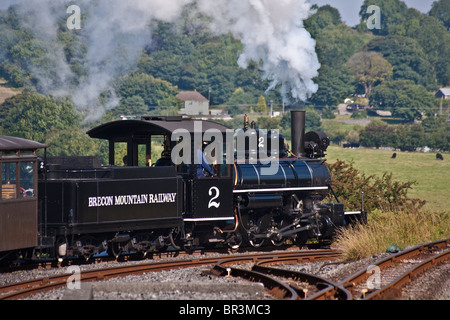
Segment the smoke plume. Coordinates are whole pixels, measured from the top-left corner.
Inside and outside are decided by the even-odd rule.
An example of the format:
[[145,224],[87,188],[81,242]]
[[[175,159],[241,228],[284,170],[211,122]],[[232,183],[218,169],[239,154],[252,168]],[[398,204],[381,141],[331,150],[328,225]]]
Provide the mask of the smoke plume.
[[[38,77],[40,89],[46,93],[61,96],[71,96],[74,104],[78,109],[86,113],[88,121],[100,118],[104,111],[113,108],[119,103],[112,87],[112,80],[116,77],[127,73],[135,68],[143,49],[150,44],[152,31],[150,26],[152,21],[176,22],[181,16],[184,9],[188,4],[195,14],[202,14],[211,17],[211,30],[217,34],[230,33],[243,43],[244,49],[238,60],[239,67],[246,68],[251,61],[261,61],[265,79],[271,80],[270,90],[280,84],[284,100],[306,100],[319,89],[312,79],[317,76],[320,66],[315,51],[315,42],[303,27],[303,22],[310,14],[311,5],[305,0],[141,0],[127,1],[119,0],[73,1],[69,3],[48,0],[22,1],[17,0],[25,26],[33,30],[38,38],[46,43],[51,42],[54,48],[46,53],[48,60],[52,62],[52,67],[45,70],[33,69],[32,72]],[[87,77],[73,81],[76,76],[70,69],[64,56],[64,49],[57,42],[58,29],[69,16],[66,12],[67,7],[73,4],[79,6],[83,15],[80,32],[87,38],[87,50],[82,68],[87,71]],[[100,95],[104,95],[101,104],[99,99]]]
[[198,9],[213,18],[213,30],[219,33],[230,32],[244,44],[244,50],[239,58],[238,63],[242,68],[246,68],[251,61],[263,61],[262,67],[266,78],[273,81],[268,90],[273,89],[277,84],[281,85],[282,95],[286,100],[290,96],[295,100],[300,100],[304,101],[317,91],[318,87],[311,80],[318,75],[319,63],[315,51],[315,42],[303,27],[303,22],[310,14],[310,4],[304,0],[234,0],[220,1],[198,0]]

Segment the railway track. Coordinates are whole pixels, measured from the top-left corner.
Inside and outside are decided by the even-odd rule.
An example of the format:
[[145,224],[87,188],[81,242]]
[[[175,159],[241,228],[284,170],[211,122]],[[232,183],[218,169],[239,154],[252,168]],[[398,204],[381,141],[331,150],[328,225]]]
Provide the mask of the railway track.
[[[287,259],[272,260],[262,261],[255,264],[252,268],[253,271],[264,273],[282,279],[290,285],[294,289],[297,294],[297,300],[307,300],[312,298],[323,290],[327,290],[329,288],[333,288],[335,293],[334,300],[350,300],[351,296],[350,292],[331,281],[322,277],[302,272],[292,271],[266,266],[267,265],[293,263],[292,259],[287,258]],[[336,257],[331,257],[326,260],[333,258],[338,258]]]
[[[213,265],[224,259],[222,255],[221,257],[208,257],[178,260],[174,261],[151,262],[132,265],[119,265],[114,267],[89,270],[80,272],[78,276],[79,281],[84,282],[88,282],[104,280],[131,275],[137,275],[149,272],[154,272],[180,268],[208,265]],[[0,287],[0,300],[14,300],[26,297],[30,295],[49,290],[66,287],[72,278],[73,274],[62,274],[16,283],[5,285]],[[280,259],[283,258],[295,258],[301,261],[313,261],[318,258],[338,256],[340,253],[334,250],[309,250],[305,251],[290,251],[274,253],[270,252],[243,254],[239,258],[255,262],[272,258]]]
[[[251,281],[262,282],[270,294],[278,299],[291,300],[301,300],[307,297],[308,293],[313,294],[322,288],[336,285],[329,280],[309,274],[268,267],[265,265],[282,264],[289,264],[310,262],[335,259],[341,256],[340,251],[321,250],[321,252],[315,252],[312,254],[265,257],[256,260],[243,257],[232,258],[220,261],[214,266],[213,271],[217,276],[237,276]],[[348,296],[346,290],[342,288],[336,291],[336,296]],[[245,268],[237,267],[235,265],[248,264],[253,262],[253,266]]]
[[[402,287],[427,270],[450,258],[450,238],[417,246],[377,261],[361,269],[341,282],[336,283],[322,277],[306,273],[281,269],[280,265],[303,263],[337,259],[341,256],[341,252],[334,250],[317,250],[252,253],[242,254],[228,258],[220,257],[203,257],[179,260],[165,261],[156,261],[134,265],[120,265],[110,268],[103,268],[84,271],[79,274],[79,281],[84,282],[106,280],[118,277],[189,267],[213,265],[211,272],[217,276],[234,277],[239,277],[256,282],[262,282],[267,292],[277,299],[288,300],[355,300],[396,299],[401,296]],[[43,291],[67,286],[71,274],[65,274],[7,285],[0,287],[0,300],[18,299]]]
[[388,300],[400,298],[402,293],[402,287],[414,280],[419,275],[429,269],[434,267],[450,258],[450,239],[443,240],[422,244],[396,254],[377,261],[350,276],[341,282],[335,287],[330,287],[314,296],[314,300],[322,300],[333,299],[337,293],[337,288],[344,288],[350,291],[352,300]]

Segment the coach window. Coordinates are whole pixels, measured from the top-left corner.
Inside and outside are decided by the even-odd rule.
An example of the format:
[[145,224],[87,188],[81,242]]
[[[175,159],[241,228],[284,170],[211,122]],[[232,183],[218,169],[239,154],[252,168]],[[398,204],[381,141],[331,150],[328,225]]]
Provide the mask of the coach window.
[[25,198],[34,197],[34,163],[32,162],[20,162],[20,197]]
[[2,186],[1,193],[1,199],[13,199],[17,198],[16,191],[16,169],[17,163],[13,162],[8,162],[6,163],[2,163],[1,171],[1,182]]

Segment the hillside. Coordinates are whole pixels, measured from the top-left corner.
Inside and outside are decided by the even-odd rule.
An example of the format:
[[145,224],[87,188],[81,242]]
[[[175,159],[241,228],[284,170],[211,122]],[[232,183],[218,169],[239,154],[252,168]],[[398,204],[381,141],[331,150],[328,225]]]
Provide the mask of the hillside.
[[21,92],[17,89],[9,87],[7,81],[0,79],[0,105],[7,99],[14,96],[20,93]]
[[[3,133],[60,144],[62,154],[71,155],[66,146],[81,146],[73,153],[103,155],[102,146],[90,147],[84,140],[86,130],[101,123],[127,116],[177,114],[180,107],[175,96],[181,91],[196,90],[209,100],[214,109],[226,110],[234,119],[230,126],[241,128],[241,116],[247,112],[263,128],[279,129],[289,141],[289,115],[271,118],[266,112],[273,109],[278,114],[300,104],[307,107],[307,130],[323,130],[334,143],[357,143],[369,147],[389,147],[403,150],[427,147],[437,150],[449,150],[450,123],[446,120],[447,109],[439,118],[439,101],[434,95],[439,88],[450,86],[450,33],[438,13],[445,10],[439,8],[449,0],[438,0],[427,15],[409,8],[400,0],[365,0],[360,11],[365,13],[368,5],[378,5],[384,14],[382,29],[368,29],[365,15],[361,15],[361,24],[352,28],[345,24],[338,10],[328,5],[319,7],[300,18],[305,28],[298,31],[297,24],[290,26],[297,33],[311,36],[310,52],[317,57],[321,66],[316,77],[311,65],[294,74],[294,85],[306,82],[296,77],[307,73],[317,86],[317,92],[302,102],[286,99],[281,93],[282,79],[272,79],[272,73],[264,69],[264,59],[241,56],[250,46],[244,39],[255,39],[255,34],[243,36],[247,32],[259,32],[258,28],[245,28],[240,35],[224,27],[220,31],[212,21],[217,15],[197,14],[195,6],[186,6],[171,19],[155,15],[150,4],[138,17],[149,23],[139,23],[140,32],[128,33],[130,22],[136,13],[134,6],[126,4],[120,14],[102,16],[109,3],[105,0],[98,0],[82,6],[83,20],[81,30],[71,30],[58,14],[67,14],[64,2],[53,2],[51,7],[37,9],[23,1],[0,12],[0,79],[5,79],[0,85],[0,129]],[[372,117],[367,105],[392,114],[392,119],[381,118],[368,124],[367,116]],[[337,108],[346,114],[346,99],[365,107],[352,115],[339,115],[334,119]],[[286,41],[294,46],[294,53],[284,49],[288,57],[298,57],[302,50],[295,47],[300,41]],[[381,69],[371,69],[359,58],[370,57]],[[7,104],[2,101],[21,90],[26,93]],[[362,82],[361,72],[372,71],[369,83]],[[119,17],[116,28],[111,28],[112,17]],[[283,15],[275,15],[279,20],[272,23],[287,21]],[[366,93],[365,87],[371,87],[371,94],[363,98]],[[293,6],[301,1],[282,2]],[[289,10],[282,10],[283,14],[290,16]],[[277,10],[283,7],[279,4],[272,9]],[[72,112],[62,112],[69,106]],[[53,19],[41,19],[47,15]],[[74,119],[66,119],[69,113]],[[62,133],[67,140],[62,142]]]

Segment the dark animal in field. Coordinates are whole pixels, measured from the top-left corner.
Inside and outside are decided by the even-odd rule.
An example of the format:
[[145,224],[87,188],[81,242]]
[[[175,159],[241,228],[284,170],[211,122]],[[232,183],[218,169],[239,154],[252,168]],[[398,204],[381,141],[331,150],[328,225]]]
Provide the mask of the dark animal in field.
[[395,153],[394,152],[391,158],[394,159],[397,157],[397,154]]
[[436,154],[436,159],[439,160],[444,160],[443,155],[439,153]]

